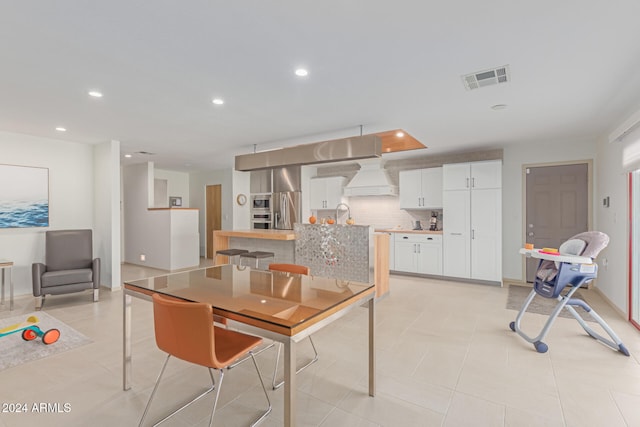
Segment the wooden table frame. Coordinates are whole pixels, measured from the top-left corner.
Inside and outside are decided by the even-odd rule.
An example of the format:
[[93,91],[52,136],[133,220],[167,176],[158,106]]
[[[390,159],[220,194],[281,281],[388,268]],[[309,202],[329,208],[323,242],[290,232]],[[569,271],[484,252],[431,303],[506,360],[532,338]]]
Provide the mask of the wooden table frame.
[[[296,392],[296,344],[310,335],[344,316],[353,310],[361,306],[366,306],[368,313],[368,352],[369,396],[375,396],[375,291],[373,287],[352,298],[303,323],[292,329],[277,328],[267,323],[245,317],[236,313],[232,313],[214,308],[214,313],[226,317],[232,321],[242,324],[242,329],[284,344],[284,425],[287,427],[296,426],[297,397]],[[123,390],[131,390],[132,362],[131,329],[132,303],[132,297],[140,298],[151,301],[152,290],[145,290],[125,283],[123,294]]]

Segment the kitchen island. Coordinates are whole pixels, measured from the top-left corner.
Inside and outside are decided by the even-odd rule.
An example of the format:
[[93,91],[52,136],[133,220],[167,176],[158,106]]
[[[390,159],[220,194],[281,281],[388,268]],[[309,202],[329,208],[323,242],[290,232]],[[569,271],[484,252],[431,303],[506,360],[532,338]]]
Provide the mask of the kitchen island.
[[[295,235],[294,230],[271,230],[216,230],[213,234],[213,245],[214,254],[220,250],[231,248],[240,249],[244,249],[250,251],[265,251],[274,253],[274,259],[270,262],[285,263],[294,263]],[[223,255],[214,255],[215,265],[229,263],[228,257]]]
[[[297,236],[293,230],[215,230],[213,234],[214,253],[219,250],[231,248],[253,251],[265,251],[274,253],[274,258],[268,262],[281,263],[296,263],[295,257]],[[371,279],[376,284],[376,297],[378,298],[388,293],[389,289],[389,236],[385,233],[374,233],[373,238],[373,275]],[[215,265],[229,262],[228,257],[221,255],[215,255]],[[368,247],[363,246],[361,251],[369,251]],[[332,227],[350,227],[348,226],[336,225]],[[265,264],[262,268],[268,268]],[[311,225],[305,224],[306,228]]]

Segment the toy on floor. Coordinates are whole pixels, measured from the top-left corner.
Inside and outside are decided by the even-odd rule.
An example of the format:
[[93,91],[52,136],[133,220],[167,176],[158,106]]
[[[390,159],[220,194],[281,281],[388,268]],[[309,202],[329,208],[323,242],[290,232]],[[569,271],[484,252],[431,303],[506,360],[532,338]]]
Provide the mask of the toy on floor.
[[[551,248],[535,249],[520,249],[520,253],[527,256],[540,259],[533,285],[533,289],[525,301],[516,318],[515,322],[511,322],[509,327],[528,342],[532,343],[539,353],[545,353],[549,346],[542,341],[562,309],[566,308],[590,336],[629,357],[630,353],[618,337],[603,319],[584,301],[580,299],[573,299],[572,295],[584,284],[588,283],[597,277],[597,271],[598,267],[594,260],[600,251],[608,245],[609,238],[606,234],[594,231],[577,234],[562,244],[557,251]],[[525,334],[520,328],[520,322],[529,305],[536,296],[556,299],[558,302],[539,335],[533,338]],[[611,339],[603,337],[590,328],[574,308],[574,306],[582,307],[607,333]],[[562,291],[567,287],[571,288],[562,296]]]
[[60,338],[60,331],[57,329],[50,329],[44,332],[37,326],[39,319],[35,316],[29,316],[25,322],[15,324],[0,330],[0,337],[8,335],[22,331],[21,337],[26,341],[31,341],[41,336],[43,343],[47,345],[55,343]]

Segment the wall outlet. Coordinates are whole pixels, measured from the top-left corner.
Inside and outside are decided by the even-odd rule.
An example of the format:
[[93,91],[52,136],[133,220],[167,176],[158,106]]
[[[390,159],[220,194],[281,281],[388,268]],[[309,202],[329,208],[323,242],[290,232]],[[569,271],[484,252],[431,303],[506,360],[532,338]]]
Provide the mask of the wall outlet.
[[140,261],[144,261],[142,262],[146,261],[146,255],[144,254],[140,254]]

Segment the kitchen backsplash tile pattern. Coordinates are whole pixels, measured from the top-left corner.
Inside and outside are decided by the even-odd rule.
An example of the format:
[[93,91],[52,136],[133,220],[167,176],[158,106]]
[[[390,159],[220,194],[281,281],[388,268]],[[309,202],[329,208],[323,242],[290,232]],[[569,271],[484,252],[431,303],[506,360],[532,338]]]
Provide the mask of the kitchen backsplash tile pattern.
[[[420,221],[423,229],[429,229],[429,222],[432,210],[401,210],[399,204],[399,198],[395,197],[381,196],[372,196],[370,197],[351,197],[347,202],[351,210],[351,215],[355,220],[356,224],[365,225],[370,225],[375,228],[392,229],[390,228],[413,229],[415,225],[415,221]],[[335,209],[330,210],[319,210],[317,213],[318,218],[335,216]],[[339,223],[343,225],[347,217],[347,211],[341,211],[339,215]],[[438,220],[438,230],[442,229],[442,210],[435,210],[439,213]]]

